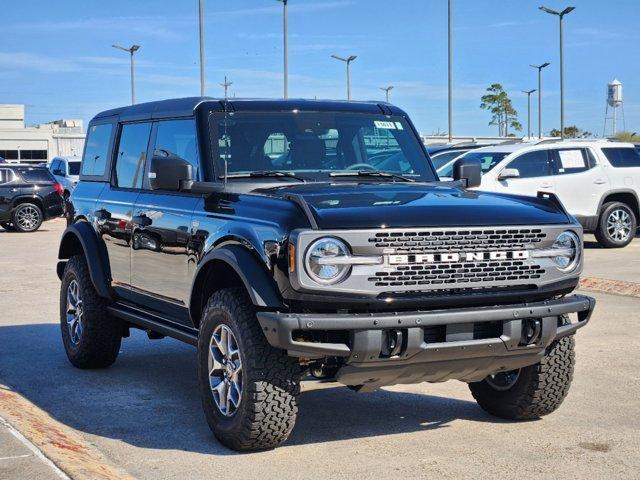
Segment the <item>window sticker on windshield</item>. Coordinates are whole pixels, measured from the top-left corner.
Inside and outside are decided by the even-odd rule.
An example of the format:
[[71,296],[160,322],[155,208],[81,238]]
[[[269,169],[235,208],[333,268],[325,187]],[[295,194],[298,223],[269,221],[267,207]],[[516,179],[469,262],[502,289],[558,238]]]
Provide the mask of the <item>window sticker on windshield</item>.
[[585,161],[581,150],[559,150],[558,152],[563,169],[568,169],[585,168]]
[[395,122],[395,125],[398,130],[403,130],[403,127],[401,123],[399,122]]
[[396,129],[394,122],[386,121],[374,121],[374,124],[376,128],[381,129]]

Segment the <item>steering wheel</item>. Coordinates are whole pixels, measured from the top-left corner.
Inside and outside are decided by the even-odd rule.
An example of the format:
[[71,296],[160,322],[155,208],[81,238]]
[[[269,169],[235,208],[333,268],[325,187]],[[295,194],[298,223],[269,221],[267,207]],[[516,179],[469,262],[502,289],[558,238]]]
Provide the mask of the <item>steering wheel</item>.
[[377,169],[376,168],[366,163],[358,163],[350,165],[345,169],[347,170],[367,170],[374,171]]

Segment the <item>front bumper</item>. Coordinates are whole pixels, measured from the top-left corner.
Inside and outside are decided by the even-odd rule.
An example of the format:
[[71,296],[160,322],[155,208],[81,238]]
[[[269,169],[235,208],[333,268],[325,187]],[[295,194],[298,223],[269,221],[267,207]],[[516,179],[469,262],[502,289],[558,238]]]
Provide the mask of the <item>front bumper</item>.
[[[312,358],[331,356],[344,357],[344,365],[337,374],[338,381],[348,385],[364,385],[369,388],[398,383],[409,383],[455,379],[466,381],[478,381],[492,373],[511,370],[538,363],[546,348],[555,340],[571,334],[588,322],[595,305],[594,298],[581,295],[573,295],[557,299],[532,303],[455,309],[407,312],[355,314],[310,314],[258,312],[257,317],[268,341],[272,346],[286,350],[290,356]],[[385,343],[390,331],[403,343],[392,357],[385,354]],[[539,330],[534,342],[523,344],[523,330],[537,324]],[[320,341],[300,341],[313,332],[320,334],[317,338],[342,338],[347,340],[339,343],[327,343]],[[559,323],[558,316],[577,313],[577,321],[567,324]],[[493,337],[477,335],[482,331],[501,331]],[[441,338],[432,335],[434,331],[441,331]],[[482,329],[490,324],[494,330]]]

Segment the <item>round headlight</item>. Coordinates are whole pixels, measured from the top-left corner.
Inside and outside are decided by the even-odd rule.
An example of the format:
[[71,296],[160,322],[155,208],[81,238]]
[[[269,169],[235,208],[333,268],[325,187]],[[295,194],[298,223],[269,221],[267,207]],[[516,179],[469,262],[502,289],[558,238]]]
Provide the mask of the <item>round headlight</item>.
[[579,237],[573,231],[564,231],[559,235],[554,243],[552,248],[558,250],[558,256],[553,257],[553,261],[561,271],[567,272],[575,269],[579,262],[581,250],[581,245]]
[[311,244],[307,250],[305,257],[305,268],[309,276],[317,283],[327,285],[338,283],[346,277],[350,270],[351,266],[342,262],[349,257],[350,252],[346,244],[339,239],[326,237],[317,240]]

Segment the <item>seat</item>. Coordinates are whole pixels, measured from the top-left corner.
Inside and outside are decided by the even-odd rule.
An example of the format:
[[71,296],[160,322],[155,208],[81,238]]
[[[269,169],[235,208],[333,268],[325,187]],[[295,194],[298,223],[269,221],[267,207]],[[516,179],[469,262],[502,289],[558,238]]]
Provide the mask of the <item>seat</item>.
[[326,154],[326,146],[324,141],[312,133],[304,133],[295,137],[291,143],[290,151],[291,163],[291,168],[295,170],[311,170],[323,168]]

